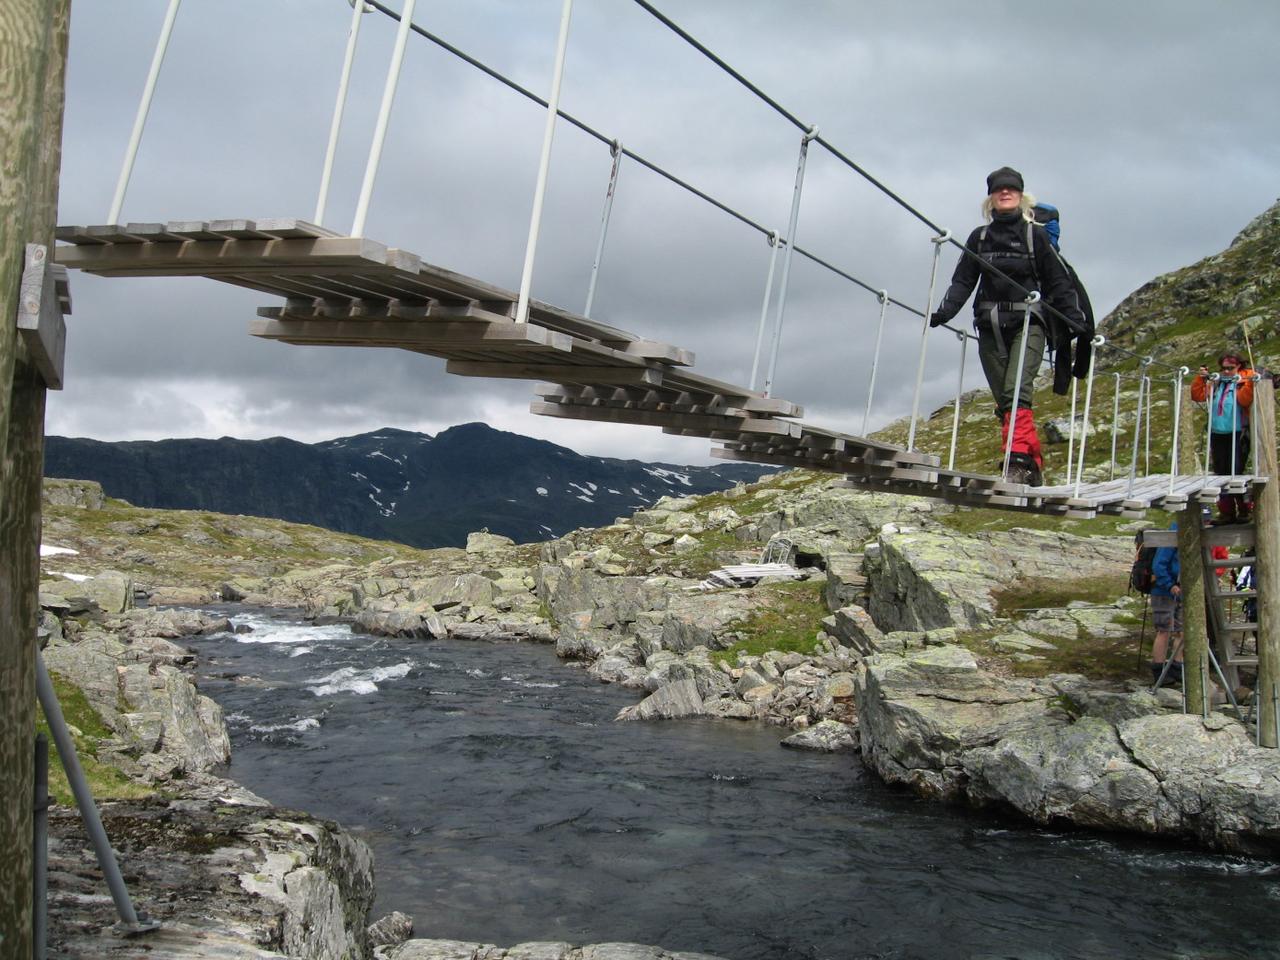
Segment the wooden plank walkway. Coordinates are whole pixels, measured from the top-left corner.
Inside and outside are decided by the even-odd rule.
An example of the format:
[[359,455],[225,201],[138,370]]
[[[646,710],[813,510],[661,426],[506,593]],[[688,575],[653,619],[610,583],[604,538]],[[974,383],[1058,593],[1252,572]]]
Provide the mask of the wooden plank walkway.
[[517,294],[421,261],[417,255],[363,238],[347,237],[298,219],[194,221],[58,227],[56,260],[64,266],[102,276],[202,276],[280,297],[285,305],[260,308],[249,333],[286,343],[399,348],[445,359],[447,371],[456,375],[538,380],[531,411],[546,416],[661,427],[667,433],[708,438],[723,444],[711,453],[725,459],[791,466],[843,474],[849,486],[931,497],[956,503],[1088,518],[1100,513],[1140,516],[1149,507],[1181,508],[1191,497],[1210,503],[1221,491],[1244,492],[1258,477],[1178,477],[1170,488],[1168,476],[1081,486],[1029,488],[990,477],[940,469],[939,457],[801,422],[802,406],[694,373],[694,353],[532,301],[527,324],[514,322]]

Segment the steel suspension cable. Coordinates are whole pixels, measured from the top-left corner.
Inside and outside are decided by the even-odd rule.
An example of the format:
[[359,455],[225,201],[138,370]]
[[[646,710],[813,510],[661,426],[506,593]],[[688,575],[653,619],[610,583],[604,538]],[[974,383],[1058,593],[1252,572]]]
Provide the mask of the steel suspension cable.
[[[620,153],[667,181],[706,202],[767,238],[774,231],[631,149],[621,145]],[[549,106],[547,100],[435,34],[415,23],[411,23],[408,29],[544,109]],[[878,294],[878,289],[808,250],[797,245],[794,252],[874,295]],[[562,109],[557,109],[557,116],[603,145],[612,147],[617,141]],[[402,15],[378,0],[365,0],[366,5],[398,23]],[[923,315],[919,309],[892,298],[889,302],[918,316]],[[808,128],[796,121],[802,130]],[[814,142],[822,142],[819,136]]]

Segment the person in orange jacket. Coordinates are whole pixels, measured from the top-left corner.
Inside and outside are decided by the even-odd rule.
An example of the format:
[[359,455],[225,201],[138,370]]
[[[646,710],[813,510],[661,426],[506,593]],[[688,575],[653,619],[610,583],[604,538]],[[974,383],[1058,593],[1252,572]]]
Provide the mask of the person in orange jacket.
[[[1191,385],[1192,401],[1206,403],[1210,422],[1210,455],[1214,473],[1221,476],[1239,475],[1245,473],[1250,450],[1249,415],[1253,400],[1253,371],[1246,367],[1244,360],[1234,353],[1224,353],[1219,359],[1219,375],[1214,379],[1206,366],[1201,366]],[[1247,522],[1250,517],[1252,505],[1244,494],[1223,494],[1218,498],[1219,520],[1224,523]]]

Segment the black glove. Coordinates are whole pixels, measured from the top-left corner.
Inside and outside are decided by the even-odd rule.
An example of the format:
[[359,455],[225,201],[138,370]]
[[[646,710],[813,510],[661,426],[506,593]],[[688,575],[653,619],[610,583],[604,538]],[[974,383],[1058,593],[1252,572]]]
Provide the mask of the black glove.
[[943,325],[949,321],[950,317],[945,316],[940,312],[935,312],[930,316],[929,325],[932,328]]

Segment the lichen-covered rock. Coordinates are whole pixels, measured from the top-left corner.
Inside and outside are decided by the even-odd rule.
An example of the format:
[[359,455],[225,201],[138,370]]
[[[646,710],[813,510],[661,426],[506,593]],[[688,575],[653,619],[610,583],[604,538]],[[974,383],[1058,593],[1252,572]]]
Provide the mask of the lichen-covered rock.
[[616,720],[637,720],[670,719],[705,715],[703,698],[699,695],[697,681],[693,679],[681,679],[672,682],[660,688],[639,703],[622,709],[617,716]]
[[790,736],[781,741],[781,745],[785,747],[816,752],[855,752],[858,747],[856,726],[833,720],[822,720],[818,724]]

